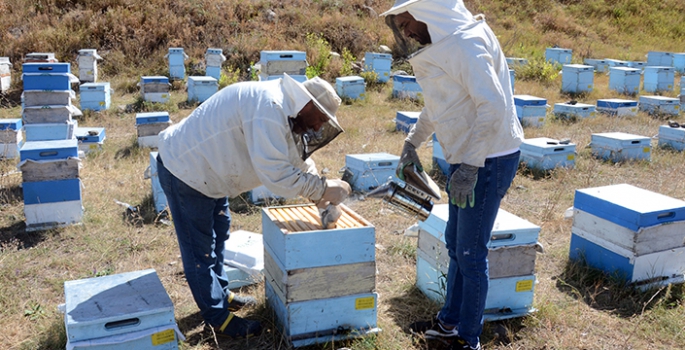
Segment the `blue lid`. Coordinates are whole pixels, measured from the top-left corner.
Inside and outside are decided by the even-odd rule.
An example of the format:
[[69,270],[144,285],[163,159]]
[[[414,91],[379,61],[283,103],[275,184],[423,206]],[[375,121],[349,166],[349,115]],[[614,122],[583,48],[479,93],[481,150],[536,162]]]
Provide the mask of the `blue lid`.
[[22,127],[22,119],[20,118],[16,118],[14,119],[0,119],[0,130],[20,130]]

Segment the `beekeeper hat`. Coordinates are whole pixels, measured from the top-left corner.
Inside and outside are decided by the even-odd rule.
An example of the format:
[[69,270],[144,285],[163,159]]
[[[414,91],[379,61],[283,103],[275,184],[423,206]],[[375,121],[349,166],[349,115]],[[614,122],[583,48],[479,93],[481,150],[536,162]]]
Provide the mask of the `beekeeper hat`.
[[331,123],[341,130],[342,130],[337,120],[336,114],[341,103],[341,99],[337,94],[334,88],[326,81],[318,77],[309,79],[302,83],[296,85],[303,87],[303,91],[308,94],[316,107],[322,112],[327,115]]
[[381,16],[394,15],[400,14],[401,13],[407,11],[406,7],[410,5],[425,0],[396,0],[395,3],[392,8],[385,12],[381,14]]

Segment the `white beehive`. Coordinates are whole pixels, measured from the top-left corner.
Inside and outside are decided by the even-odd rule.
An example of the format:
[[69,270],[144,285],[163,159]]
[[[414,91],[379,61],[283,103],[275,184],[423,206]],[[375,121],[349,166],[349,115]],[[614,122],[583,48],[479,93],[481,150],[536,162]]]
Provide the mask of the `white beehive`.
[[79,80],[82,82],[91,82],[89,83],[97,82],[98,78],[98,74],[97,61],[102,59],[102,57],[98,55],[96,49],[80,49],[77,58],[79,70]]

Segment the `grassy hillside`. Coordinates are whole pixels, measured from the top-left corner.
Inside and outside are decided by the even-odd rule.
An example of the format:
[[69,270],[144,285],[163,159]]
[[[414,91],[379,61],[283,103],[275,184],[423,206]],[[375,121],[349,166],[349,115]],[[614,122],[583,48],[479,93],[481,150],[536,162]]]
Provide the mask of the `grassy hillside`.
[[[109,81],[115,89],[111,109],[99,113],[85,112],[78,125],[106,127],[107,138],[102,151],[90,154],[82,160],[84,224],[41,232],[25,232],[21,177],[14,160],[0,160],[0,349],[65,349],[64,317],[56,308],[64,301],[64,281],[155,268],[174,304],[177,323],[187,338],[180,349],[287,349],[287,344],[275,328],[271,311],[265,305],[263,283],[241,290],[260,299],[259,305],[239,314],[261,319],[269,331],[250,341],[217,341],[210,330],[204,327],[184,278],[174,231],[154,213],[149,180],[144,178],[150,150],[136,145],[135,111],[168,110],[176,123],[193,111],[182,82],[174,82],[171,102],[159,105],[141,103],[136,85],[141,75],[168,75],[165,56],[169,47],[183,47],[190,58],[186,61],[187,75],[204,74],[204,53],[208,47],[221,47],[227,57],[222,84],[251,79],[250,66],[258,61],[260,50],[305,50],[312,70],[329,80],[355,70],[351,62],[384,44],[392,48],[397,68],[409,70],[379,14],[393,5],[391,0],[287,0],[281,1],[235,0],[0,0],[0,53],[13,61],[13,86],[6,95],[0,95],[0,118],[20,118],[21,58],[28,52],[54,52],[60,60],[74,63],[79,48],[96,48],[101,56],[99,81]],[[527,317],[487,323],[482,339],[487,349],[678,349],[685,341],[685,310],[682,285],[638,292],[616,280],[568,260],[572,221],[563,214],[573,203],[575,189],[626,183],[685,200],[685,154],[658,148],[654,138],[650,162],[605,163],[590,156],[590,133],[617,131],[655,137],[664,121],[640,112],[635,118],[615,118],[604,116],[572,122],[556,120],[549,110],[547,123],[541,128],[525,128],[526,137],[570,138],[577,148],[575,168],[558,170],[539,178],[522,167],[501,207],[539,226],[545,253],[536,257],[535,313]],[[509,1],[473,0],[465,2],[474,13],[484,13],[509,57],[525,57],[532,63],[526,68],[517,68],[516,93],[545,97],[550,105],[574,98],[593,105],[598,98],[630,98],[609,90],[607,75],[594,75],[595,91],[575,97],[560,92],[561,80],[558,70],[542,61],[546,47],[556,46],[573,49],[573,62],[580,63],[585,57],[645,61],[648,50],[685,52],[685,3],[678,0]],[[415,288],[416,238],[401,234],[417,220],[396,214],[381,202],[354,195],[346,204],[376,226],[378,325],[384,330],[376,336],[310,347],[314,349],[444,349],[445,345],[414,338],[405,332],[408,323],[434,315],[439,309]],[[368,84],[366,100],[343,104],[338,117],[346,132],[313,156],[319,170],[334,178],[345,164],[344,154],[382,152],[399,154],[404,134],[395,131],[394,117],[397,110],[419,111],[422,103],[391,98],[392,84]],[[243,206],[233,214],[232,228],[261,232],[261,214],[257,208]],[[431,165],[432,147],[421,147],[418,152],[425,166]],[[136,206],[138,212],[129,216],[115,200]],[[680,90],[679,76],[674,91],[663,94],[674,98]],[[329,57],[329,51],[341,53],[342,59]]]

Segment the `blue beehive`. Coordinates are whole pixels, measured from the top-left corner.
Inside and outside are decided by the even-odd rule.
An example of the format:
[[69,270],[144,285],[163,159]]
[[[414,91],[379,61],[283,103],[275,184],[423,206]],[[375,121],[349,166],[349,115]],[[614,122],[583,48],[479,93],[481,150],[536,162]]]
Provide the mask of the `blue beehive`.
[[378,82],[384,83],[389,81],[391,69],[392,59],[392,54],[383,53],[365,52],[365,61],[364,70],[376,72],[378,76]]
[[631,117],[637,115],[638,107],[638,103],[637,101],[621,99],[597,99],[597,111],[608,115],[615,116],[624,117],[622,116]]
[[609,73],[609,89],[614,90],[620,93],[632,95],[639,93],[641,74],[639,69],[626,67],[611,67]]
[[514,99],[517,115],[523,126],[533,126],[538,127],[543,125],[546,118],[547,104],[547,100],[543,98],[527,95],[514,95]]
[[25,205],[36,204],[40,204],[60,202],[77,201],[81,201],[81,188],[80,179],[66,179],[64,180],[32,182],[23,182],[22,186],[23,192],[23,196]]
[[674,53],[673,56],[673,66],[674,68],[678,73],[685,74],[685,53]]
[[545,60],[554,64],[558,64],[562,65],[571,63],[572,55],[572,49],[556,48],[546,48],[545,55]]
[[639,96],[639,109],[646,112],[651,115],[658,116],[673,116],[677,117],[680,112],[680,100],[676,98],[672,98],[663,96]]
[[23,83],[23,90],[71,90],[71,84],[78,83],[79,81],[77,77],[70,73],[25,73],[22,75]]
[[178,348],[178,339],[185,339],[178,329],[175,321],[173,304],[154,269],[143,270],[92,278],[64,282],[65,304],[65,323],[68,343],[76,349],[84,349],[93,343],[102,342],[91,349],[116,350],[134,349],[149,350],[174,350]]
[[628,61],[615,59],[607,58],[606,61],[609,66],[609,68],[614,67],[628,67]]
[[188,97],[188,101],[196,101],[201,103],[205,101],[218,91],[218,82],[215,78],[208,76],[189,76],[187,84]]
[[322,229],[318,211],[314,205],[303,205],[263,208],[262,213],[262,234],[264,242],[264,265],[266,298],[270,307],[274,310],[279,328],[294,347],[366,335],[377,332],[377,297],[375,291],[375,227],[342,203],[341,207],[342,215],[333,229]]
[[612,132],[608,133],[596,133],[591,135],[591,142],[592,154],[597,157],[614,162],[620,162],[628,160],[650,160],[651,150],[650,138],[648,137],[619,132]]
[[22,66],[23,73],[30,73],[45,74],[49,73],[52,74],[58,74],[71,73],[71,67],[70,63],[62,62],[55,62],[53,63],[24,63]]
[[594,68],[588,65],[570,64],[562,66],[562,91],[568,93],[574,93],[591,92],[594,87]]
[[432,138],[433,150],[432,155],[433,169],[439,169],[443,175],[447,176],[451,175],[449,173],[450,164],[447,161],[444,155],[444,152],[435,134],[433,134]]
[[[295,76],[304,77],[306,78],[306,69],[308,65],[306,59],[306,52],[302,51],[282,50],[284,51],[260,51],[260,61],[258,62],[259,70],[259,80],[269,80],[282,77],[284,73],[287,74],[295,79]],[[300,81],[302,78],[296,80]]]
[[574,202],[574,220],[569,254],[572,260],[584,259],[587,264],[642,287],[683,282],[683,271],[685,267],[685,252],[682,243],[685,238],[685,202],[626,184],[618,184],[609,186],[576,190]]
[[168,112],[149,112],[145,113],[140,113],[136,114],[136,121],[137,139],[139,147],[146,147],[157,148],[159,137],[159,133],[171,125],[171,121]]
[[417,82],[415,76],[403,75],[393,75],[393,86],[392,95],[393,97],[402,99],[406,98],[416,100],[420,98],[422,91],[421,87]]
[[647,66],[660,66],[673,67],[673,53],[669,52],[649,51],[647,55]]
[[336,91],[338,95],[342,98],[353,99],[365,99],[365,83],[363,78],[358,76],[346,76],[336,78]]
[[412,127],[416,123],[421,112],[397,111],[395,120],[396,126],[396,131],[401,131],[405,133],[408,133]]
[[593,59],[588,58],[584,59],[584,64],[588,65],[593,66],[595,71],[599,73],[607,72],[609,69],[609,64],[606,59]]
[[78,148],[76,139],[70,139],[68,140],[43,141],[27,142],[21,147],[20,154],[20,161],[30,160],[39,161],[65,159],[71,157],[78,158]]
[[672,127],[668,125],[662,125],[659,127],[658,140],[658,147],[665,147],[674,149],[678,151],[682,151],[685,150],[685,128],[679,127]]
[[561,144],[558,140],[542,137],[540,138],[525,139],[520,147],[521,155],[521,162],[524,162],[528,168],[536,170],[547,171],[559,167],[573,168],[575,164],[575,152],[576,146],[572,143],[567,143]]
[[572,119],[591,118],[595,116],[596,112],[596,106],[582,103],[555,103],[553,110],[554,115],[561,119]]
[[103,144],[106,137],[105,128],[99,127],[78,127],[75,129],[74,136],[77,138],[79,150],[84,152],[86,154],[93,151],[100,150]]
[[528,60],[524,58],[510,57],[506,57],[506,61],[509,67],[514,67],[528,64]]
[[170,120],[169,113],[164,111],[158,112],[152,112],[136,113],[136,125],[147,124],[157,123],[164,122],[169,122]]
[[152,193],[155,210],[158,214],[167,208],[167,200],[164,192],[159,181],[157,163],[157,158],[158,152],[150,152],[150,157],[149,176],[151,180]]
[[184,52],[184,48],[174,47],[168,49],[168,54],[164,57],[168,59],[169,65],[169,77],[172,79],[181,79],[181,80],[185,78],[185,61],[188,57]]
[[19,155],[19,150],[23,142],[22,124],[22,120],[18,118],[14,119],[0,119],[0,158],[11,159],[17,158]]
[[22,119],[18,118],[14,118],[10,119],[0,119],[0,131],[10,130],[19,131],[22,129]]
[[644,91],[652,93],[667,91],[673,91],[675,78],[674,73],[674,67],[658,66],[650,66],[644,68]]
[[210,76],[214,78],[218,81],[220,80],[221,72],[221,67],[226,58],[223,54],[222,49],[218,48],[208,48],[205,54],[206,68],[206,76]]
[[346,163],[345,168],[346,181],[350,184],[353,190],[361,192],[367,192],[374,189],[390,180],[399,181],[395,174],[399,161],[399,156],[386,153],[368,153],[366,154],[350,154],[345,156]]
[[23,182],[22,184],[24,203],[24,212],[27,228],[53,227],[78,223],[82,221],[83,213],[81,190],[81,180],[77,178],[75,179],[67,179],[43,181],[31,182]]
[[628,67],[633,68],[640,69],[641,71],[647,66],[647,62],[645,61],[628,61]]
[[[489,280],[490,287],[486,301],[485,320],[490,321],[523,316],[535,311],[533,307],[533,292],[536,278],[534,274],[537,242],[540,227],[503,210],[499,209],[488,245],[489,250],[488,257],[490,263]],[[439,204],[434,206],[430,216],[424,221],[419,222],[416,270],[416,286],[429,298],[439,303],[444,302],[444,277],[447,273],[449,258],[445,242],[445,231],[449,208],[447,204]]]
[[109,82],[101,82],[99,83],[85,83],[80,86],[80,105],[82,110],[89,110],[100,111],[109,109],[111,102],[111,90]]
[[141,95],[145,101],[154,102],[159,102],[163,103],[169,101],[170,97],[170,87],[169,78],[164,76],[142,76],[139,84]]
[[24,127],[27,141],[38,141],[61,140],[66,140],[74,138],[74,133],[76,125],[75,121],[67,121],[69,122],[57,123],[26,124]]

